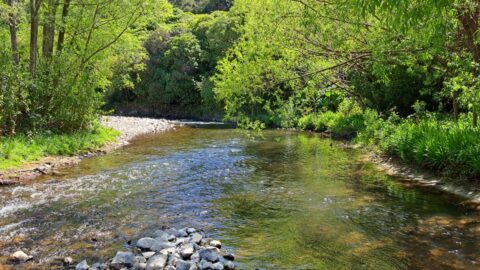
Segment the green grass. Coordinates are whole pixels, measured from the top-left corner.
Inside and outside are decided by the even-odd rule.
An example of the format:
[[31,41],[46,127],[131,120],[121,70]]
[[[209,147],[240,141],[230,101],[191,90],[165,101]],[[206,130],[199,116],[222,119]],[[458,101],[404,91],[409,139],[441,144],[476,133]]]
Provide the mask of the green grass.
[[25,163],[35,161],[47,156],[71,156],[82,153],[95,150],[108,143],[114,141],[120,132],[104,127],[99,127],[91,131],[82,131],[66,134],[39,134],[28,137],[24,135],[20,135],[13,137],[0,137],[0,170],[4,170],[16,168]]

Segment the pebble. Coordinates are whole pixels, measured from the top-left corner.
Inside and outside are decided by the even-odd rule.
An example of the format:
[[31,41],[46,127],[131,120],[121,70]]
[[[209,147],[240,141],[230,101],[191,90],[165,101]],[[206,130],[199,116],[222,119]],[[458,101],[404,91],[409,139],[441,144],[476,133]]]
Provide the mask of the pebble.
[[32,259],[33,259],[33,257],[28,255],[24,252],[20,250],[21,251],[17,251],[10,256],[10,261],[17,262],[26,262]]
[[114,258],[113,259],[110,265],[111,268],[116,269],[121,269],[125,267],[129,268],[134,266],[136,263],[136,259],[135,255],[131,252],[124,252],[118,251]]
[[161,254],[160,255],[156,255],[151,257],[148,261],[146,267],[147,270],[163,270],[163,269],[166,265],[168,257],[167,255]]
[[215,263],[215,262],[219,261],[219,256],[217,252],[216,248],[206,248],[199,251],[199,255],[201,260],[205,260],[209,262]]
[[158,241],[152,238],[146,237],[147,238],[142,238],[137,241],[136,246],[141,249],[143,250],[147,250],[151,249],[151,247]]

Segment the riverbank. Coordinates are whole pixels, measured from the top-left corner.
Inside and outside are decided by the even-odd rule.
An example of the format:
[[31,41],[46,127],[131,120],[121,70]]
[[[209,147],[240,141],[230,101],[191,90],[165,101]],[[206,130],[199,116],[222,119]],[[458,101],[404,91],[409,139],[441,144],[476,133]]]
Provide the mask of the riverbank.
[[[20,162],[12,163],[11,168],[0,169],[0,185],[12,185],[33,179],[41,175],[48,174],[59,174],[57,170],[63,167],[70,166],[77,164],[83,159],[108,153],[112,151],[128,144],[134,137],[145,134],[161,132],[173,129],[178,122],[161,119],[142,118],[134,117],[106,116],[101,118],[101,127],[97,134],[93,133],[51,136],[42,136],[42,140],[38,140],[40,145],[45,147],[46,142],[60,144],[67,149],[65,152],[59,151],[60,155],[51,155],[52,151],[49,152],[39,149],[36,157],[29,157]],[[33,147],[36,146],[27,140],[21,147]],[[26,148],[22,151],[29,154]],[[12,147],[16,147],[14,143]]]

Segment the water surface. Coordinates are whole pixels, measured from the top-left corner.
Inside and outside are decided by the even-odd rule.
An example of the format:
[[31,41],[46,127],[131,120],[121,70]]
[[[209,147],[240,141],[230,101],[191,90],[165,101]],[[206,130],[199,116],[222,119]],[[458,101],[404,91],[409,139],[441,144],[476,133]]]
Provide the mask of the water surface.
[[4,255],[0,265],[5,262],[5,256],[23,247],[37,258],[30,268],[52,268],[56,258],[71,256],[76,259],[88,258],[90,262],[106,259],[114,254],[116,250],[128,248],[127,241],[147,235],[162,226],[202,228],[213,237],[221,239],[227,249],[235,253],[242,269],[476,269],[480,266],[480,215],[461,206],[459,198],[424,188],[411,188],[375,169],[373,165],[362,160],[362,151],[343,147],[342,143],[322,138],[314,134],[283,131],[265,131],[261,137],[252,137],[239,130],[208,127],[198,128],[184,127],[170,132],[142,137],[129,146],[108,155],[84,160],[79,166],[62,171],[64,176],[44,177],[26,185],[0,188],[0,254]]

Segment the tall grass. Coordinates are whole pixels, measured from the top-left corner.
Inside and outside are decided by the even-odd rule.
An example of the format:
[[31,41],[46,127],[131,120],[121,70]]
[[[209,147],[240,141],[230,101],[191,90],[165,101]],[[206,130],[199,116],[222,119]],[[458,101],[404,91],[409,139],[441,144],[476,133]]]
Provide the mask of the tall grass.
[[38,160],[43,157],[54,155],[63,155],[70,156],[84,152],[95,150],[109,142],[114,141],[119,134],[117,131],[107,128],[99,127],[91,131],[84,131],[65,134],[40,134],[29,137],[25,135],[20,135],[12,137],[4,137],[0,138],[0,170],[4,170],[18,167],[24,163]]
[[373,146],[377,149],[408,162],[412,162],[428,168],[452,174],[460,174],[472,177],[480,177],[480,129],[471,127],[469,120],[465,116],[459,120],[445,119],[437,115],[431,115],[420,118],[415,117],[403,119],[394,114],[387,119],[381,118],[375,111],[369,110],[361,111],[355,110],[340,110],[336,112],[327,111],[323,113],[306,115],[298,120],[298,128],[329,133],[337,137],[352,139],[357,143]]

